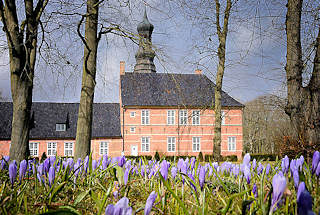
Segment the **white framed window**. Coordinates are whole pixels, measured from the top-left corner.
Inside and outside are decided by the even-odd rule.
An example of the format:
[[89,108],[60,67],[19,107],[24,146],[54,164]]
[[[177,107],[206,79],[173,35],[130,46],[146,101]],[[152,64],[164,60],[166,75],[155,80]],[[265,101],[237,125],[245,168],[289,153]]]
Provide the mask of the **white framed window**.
[[150,115],[149,110],[142,110],[141,113],[141,124],[144,125],[149,125],[150,123]]
[[29,145],[30,156],[38,156],[39,148],[39,143],[37,142],[30,142]]
[[133,117],[131,118],[135,117],[136,113],[137,112],[134,111],[130,112],[130,117]]
[[200,111],[198,110],[193,110],[192,113],[192,124],[195,125],[200,125]]
[[108,142],[104,141],[102,141],[101,143],[100,141],[99,150],[100,155],[108,155]]
[[192,137],[192,151],[195,152],[200,152],[201,148],[200,143],[200,137]]
[[221,125],[225,125],[225,120],[226,112],[225,111],[221,111]]
[[187,125],[188,123],[188,115],[187,110],[179,110],[179,124],[182,125]]
[[141,140],[141,151],[144,152],[150,152],[150,137],[142,137]]
[[50,156],[54,156],[56,155],[57,147],[57,143],[55,142],[48,142],[47,145],[47,155]]
[[228,151],[236,151],[236,137],[228,137]]
[[73,156],[73,142],[65,142],[64,145],[64,156]]
[[174,125],[175,123],[175,110],[168,110],[167,113],[167,124],[170,125]]
[[135,133],[136,128],[134,127],[130,127],[130,131],[131,133]]
[[62,123],[57,123],[56,126],[56,131],[66,131],[66,124]]
[[167,148],[168,152],[175,152],[176,146],[176,138],[174,137],[168,137],[167,140]]

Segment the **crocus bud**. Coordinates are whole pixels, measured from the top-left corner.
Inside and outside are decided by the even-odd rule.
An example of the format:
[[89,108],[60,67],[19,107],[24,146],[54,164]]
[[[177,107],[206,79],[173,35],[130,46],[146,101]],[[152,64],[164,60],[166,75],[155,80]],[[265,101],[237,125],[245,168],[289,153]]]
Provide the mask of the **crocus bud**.
[[55,177],[55,170],[53,166],[52,165],[49,169],[48,177],[49,183],[50,188],[52,185],[53,185]]
[[314,174],[318,165],[318,164],[320,160],[320,155],[319,151],[315,151],[313,155],[312,164],[312,174]]
[[9,176],[11,184],[13,185],[15,181],[17,174],[17,165],[15,160],[13,161],[9,164]]
[[144,212],[145,215],[149,215],[150,213],[156,198],[157,198],[157,193],[154,191],[152,191],[149,196],[146,202]]
[[27,168],[27,162],[28,161],[24,160],[20,162],[19,171],[19,180],[21,181],[22,179],[25,175]]

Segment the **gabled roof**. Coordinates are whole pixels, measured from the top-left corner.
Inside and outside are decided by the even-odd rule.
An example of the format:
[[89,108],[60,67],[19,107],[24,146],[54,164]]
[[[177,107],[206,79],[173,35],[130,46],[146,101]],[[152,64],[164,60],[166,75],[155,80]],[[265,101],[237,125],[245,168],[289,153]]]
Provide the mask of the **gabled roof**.
[[[126,73],[120,76],[121,80],[121,93],[122,105],[127,106],[163,106],[196,107],[207,108],[214,107],[214,94],[215,84],[204,75],[196,74],[179,74],[157,73]],[[222,107],[243,107],[243,105],[231,97],[226,93],[222,91]]]
[[[75,139],[76,135],[76,130],[79,103],[50,103],[34,102],[32,105],[31,117],[33,122],[33,127],[30,131],[30,139],[59,139],[66,138]],[[110,138],[121,137],[120,114],[119,103],[95,103],[93,106],[93,117],[92,138],[104,138],[108,137]],[[12,108],[12,102],[0,102],[0,139],[11,139]],[[56,131],[56,123],[67,123],[67,131]]]

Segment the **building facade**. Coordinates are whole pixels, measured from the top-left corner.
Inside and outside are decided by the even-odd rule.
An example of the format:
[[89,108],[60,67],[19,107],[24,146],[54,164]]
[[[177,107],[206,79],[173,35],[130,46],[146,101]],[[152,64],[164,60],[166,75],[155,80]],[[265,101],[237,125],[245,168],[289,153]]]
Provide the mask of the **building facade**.
[[[112,157],[124,154],[133,156],[144,155],[154,155],[157,151],[160,155],[173,156],[185,155],[192,156],[197,156],[201,151],[203,155],[213,153],[214,125],[214,94],[215,84],[198,70],[193,74],[167,73],[157,73],[153,60],[155,55],[151,41],[153,26],[149,21],[145,12],[143,20],[137,27],[140,38],[139,47],[135,56],[136,62],[133,72],[125,72],[125,63],[120,61],[120,102],[116,104],[104,103],[94,104],[91,150],[94,158],[98,158],[105,154]],[[64,156],[72,156],[74,152],[78,104],[72,103],[32,103],[32,124],[30,132],[30,155],[39,157],[45,152],[47,156],[55,155]],[[222,92],[222,135],[221,152],[222,156],[235,155],[240,158],[242,154],[243,135],[242,126],[242,113],[243,105],[229,96],[226,92]],[[10,146],[12,103],[0,103],[0,155],[8,155]]]

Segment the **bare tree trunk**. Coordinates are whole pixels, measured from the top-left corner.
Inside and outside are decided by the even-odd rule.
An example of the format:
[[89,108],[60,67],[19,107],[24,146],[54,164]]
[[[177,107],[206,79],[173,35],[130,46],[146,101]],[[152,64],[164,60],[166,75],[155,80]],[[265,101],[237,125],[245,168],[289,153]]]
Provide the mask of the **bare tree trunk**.
[[221,31],[220,22],[220,4],[219,0],[215,0],[216,4],[216,24],[218,37],[219,41],[218,54],[219,62],[217,70],[216,80],[215,95],[215,119],[213,153],[215,159],[220,160],[221,156],[221,124],[222,120],[221,113],[221,99],[222,85],[224,73],[225,65],[226,45],[226,41],[228,30],[228,24],[230,12],[232,4],[231,5],[231,0],[227,0],[227,5],[224,14],[224,21],[223,28]]
[[319,30],[315,45],[315,49],[316,51],[314,59],[314,65],[312,75],[309,83],[307,86],[303,86],[303,81],[302,77],[303,71],[302,52],[300,32],[301,30],[301,15],[303,0],[288,0],[287,8],[288,7],[286,22],[287,44],[287,62],[286,67],[288,96],[288,102],[286,108],[286,112],[290,117],[292,123],[297,132],[300,144],[305,153],[310,156],[313,150],[319,147],[320,137],[320,49],[319,45],[320,41],[320,25]]
[[13,102],[13,113],[11,139],[10,155],[10,159],[20,161],[28,157],[29,153],[29,130],[30,114],[32,102],[32,95],[34,70],[36,58],[38,27],[41,15],[49,0],[39,0],[35,8],[33,8],[33,0],[25,0],[25,8],[26,20],[23,20],[19,28],[16,5],[14,0],[7,0],[4,5],[3,0],[0,0],[0,14],[4,32],[6,33],[9,50],[11,82],[11,90]]
[[99,39],[97,35],[99,0],[87,0],[87,10],[85,28],[85,37],[84,39],[80,32],[80,27],[82,23],[84,16],[80,22],[78,28],[78,33],[82,40],[85,46],[84,49],[84,58],[83,69],[82,82],[81,95],[78,116],[76,139],[75,154],[74,158],[84,158],[85,156],[90,154],[91,148],[92,118],[93,106],[94,90],[96,83],[95,79],[96,73],[96,65],[97,51]]

